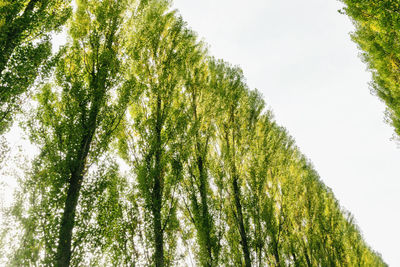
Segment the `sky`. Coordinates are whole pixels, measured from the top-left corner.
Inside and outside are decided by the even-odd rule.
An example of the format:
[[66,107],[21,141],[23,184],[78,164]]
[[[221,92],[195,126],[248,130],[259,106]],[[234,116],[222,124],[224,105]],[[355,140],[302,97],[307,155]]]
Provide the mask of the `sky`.
[[325,184],[331,188],[342,206],[353,214],[368,244],[382,254],[384,260],[391,266],[400,266],[400,257],[398,241],[400,237],[400,215],[399,211],[400,197],[400,148],[392,138],[394,130],[384,120],[384,104],[375,96],[371,94],[369,84],[371,76],[359,56],[360,52],[348,34],[354,29],[348,17],[337,12],[343,5],[335,0],[288,0],[284,1],[262,0],[175,0],[174,7],[178,9],[191,28],[209,44],[211,55],[242,67],[249,86],[262,92],[268,106],[272,109],[279,124],[287,128],[301,150],[313,163]]

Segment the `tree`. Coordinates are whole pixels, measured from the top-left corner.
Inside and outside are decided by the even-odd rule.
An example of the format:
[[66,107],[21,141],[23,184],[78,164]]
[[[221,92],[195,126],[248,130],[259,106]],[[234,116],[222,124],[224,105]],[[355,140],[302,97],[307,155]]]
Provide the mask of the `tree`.
[[266,256],[264,249],[267,245],[268,235],[269,230],[264,220],[268,220],[268,216],[273,216],[272,214],[268,215],[264,209],[269,207],[271,192],[271,186],[273,181],[270,173],[274,167],[276,161],[278,149],[282,140],[281,135],[276,132],[277,127],[272,118],[271,111],[261,115],[259,113],[264,104],[261,97],[257,94],[253,93],[253,111],[249,114],[255,114],[250,117],[254,122],[254,126],[250,129],[248,138],[250,153],[248,161],[245,167],[247,179],[248,206],[250,220],[252,221],[251,234],[254,238],[251,245],[255,254],[254,257],[254,264],[258,266],[266,266]]
[[184,146],[187,129],[186,104],[183,100],[183,73],[185,57],[190,52],[195,38],[193,32],[187,29],[183,20],[172,11],[168,11],[169,3],[162,1],[150,1],[147,7],[142,11],[142,15],[135,25],[137,37],[132,41],[131,48],[133,52],[132,56],[137,61],[134,71],[138,84],[142,90],[135,105],[130,108],[132,121],[131,126],[127,125],[125,133],[121,139],[121,152],[134,169],[136,175],[141,196],[144,200],[144,209],[146,214],[148,227],[153,230],[148,234],[148,245],[153,247],[153,256],[152,263],[156,266],[172,265],[175,260],[176,234],[178,223],[176,218],[177,200],[176,196],[178,184],[182,177],[182,156],[179,152],[179,147]]
[[220,155],[226,180],[230,186],[229,190],[230,202],[227,212],[232,212],[233,217],[231,217],[232,221],[236,226],[239,233],[245,266],[251,266],[251,263],[247,220],[243,206],[243,199],[242,184],[244,184],[241,161],[246,155],[246,147],[242,144],[245,137],[245,127],[248,125],[246,121],[246,101],[247,87],[245,83],[242,71],[236,67],[232,67],[228,64],[222,61],[215,61],[210,64],[212,84],[215,89],[219,108],[223,111],[218,118],[217,125],[217,132],[219,145]]
[[210,152],[212,145],[216,143],[215,126],[215,119],[218,115],[218,110],[215,106],[216,88],[213,88],[210,83],[210,75],[208,65],[208,58],[206,58],[206,51],[203,51],[201,43],[197,47],[194,46],[192,54],[189,56],[185,66],[185,86],[186,98],[185,102],[189,105],[188,110],[189,126],[186,147],[182,148],[187,154],[185,166],[187,172],[182,186],[185,194],[183,198],[190,222],[193,224],[197,234],[196,242],[199,247],[199,251],[197,251],[198,261],[202,266],[218,266],[221,243],[220,231],[216,229],[215,221],[218,219],[212,215],[218,212],[214,209],[215,203],[215,193],[210,186],[212,183],[211,166],[212,156]]
[[[132,82],[124,76],[122,47],[124,38],[124,31],[120,29],[126,20],[125,14],[129,1],[117,1],[109,0],[100,2],[99,1],[78,1],[76,13],[69,26],[71,40],[63,50],[63,54],[57,63],[55,84],[45,84],[37,96],[39,104],[34,117],[31,121],[29,129],[32,141],[40,146],[41,152],[35,161],[35,167],[32,171],[32,181],[36,181],[43,186],[33,186],[33,190],[40,189],[37,193],[42,199],[46,199],[42,205],[48,203],[49,215],[44,217],[52,224],[51,232],[47,234],[58,241],[49,243],[49,251],[52,264],[59,266],[69,266],[71,261],[73,233],[81,190],[90,167],[101,159],[102,154],[108,149],[108,145],[116,128],[124,115],[125,108],[129,100],[130,91],[134,88]],[[47,208],[42,206],[35,206],[32,202],[32,210],[37,209],[41,210]],[[35,228],[35,221],[29,223]],[[54,246],[58,247],[55,252]]]

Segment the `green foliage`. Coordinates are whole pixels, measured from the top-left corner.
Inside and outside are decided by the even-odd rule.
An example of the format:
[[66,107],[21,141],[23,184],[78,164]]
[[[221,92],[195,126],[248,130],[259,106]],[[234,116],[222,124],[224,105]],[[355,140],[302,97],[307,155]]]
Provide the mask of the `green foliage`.
[[353,41],[357,43],[362,52],[362,58],[367,64],[373,76],[373,81],[371,85],[374,93],[386,104],[387,108],[386,114],[388,121],[394,126],[397,137],[400,137],[400,88],[399,79],[400,57],[399,35],[400,15],[400,7],[398,2],[386,0],[382,1],[365,1],[341,0],[345,5],[343,10],[351,19],[356,28],[352,36]]
[[[186,28],[184,22],[172,12],[167,11],[168,5],[160,1],[152,1],[142,13],[141,18],[135,25],[136,29],[135,38],[129,47],[133,57],[136,61],[133,67],[137,76],[137,82],[142,90],[136,101],[131,108],[132,125],[127,127],[121,147],[125,156],[134,166],[140,192],[145,204],[144,209],[153,220],[149,221],[150,229],[147,235],[154,251],[152,263],[156,266],[171,265],[175,262],[176,230],[179,224],[176,218],[177,201],[176,197],[178,184],[182,177],[182,156],[179,152],[179,148],[186,143],[185,138],[187,126],[186,107],[182,94],[183,76],[183,65],[186,55],[191,47],[191,43],[194,38],[193,33]],[[134,145],[128,147],[128,142]]]
[[2,0],[0,3],[0,134],[6,130],[12,121],[14,111],[24,102],[20,95],[26,91],[33,83],[38,75],[46,75],[48,71],[48,66],[43,66],[44,63],[51,64],[49,58],[51,55],[51,45],[50,34],[60,29],[72,12],[69,6],[69,0],[58,0],[54,1],[46,0],[17,0],[13,1],[7,0]]
[[[41,151],[35,162],[32,172],[26,181],[31,181],[31,185],[24,185],[25,190],[32,188],[32,197],[42,199],[30,203],[28,211],[30,223],[23,227],[32,244],[21,247],[25,251],[30,251],[33,262],[39,260],[39,256],[33,253],[42,242],[45,249],[44,256],[40,255],[44,264],[62,263],[69,265],[71,251],[80,247],[71,238],[75,220],[75,214],[78,204],[78,199],[84,179],[91,165],[96,164],[107,149],[113,133],[122,118],[132,89],[132,83],[124,77],[121,43],[124,33],[119,27],[123,22],[127,3],[123,1],[87,1],[78,3],[77,11],[70,25],[72,39],[63,50],[55,72],[55,80],[53,84],[45,84],[36,96],[38,106],[27,125],[31,140],[39,146]],[[23,255],[15,254],[17,258],[24,258]],[[36,222],[46,220],[43,224]],[[77,260],[73,255],[72,262]]]
[[211,85],[210,73],[208,67],[207,58],[204,57],[205,53],[202,43],[198,43],[193,49],[192,53],[187,58],[185,69],[185,101],[189,107],[187,111],[190,122],[185,146],[181,148],[186,159],[185,165],[186,177],[182,183],[182,189],[184,193],[181,197],[184,203],[182,207],[185,211],[187,217],[194,227],[190,230],[195,230],[197,234],[195,243],[199,246],[193,249],[196,253],[196,258],[200,265],[205,266],[218,266],[221,246],[220,244],[222,231],[218,227],[218,214],[222,211],[220,207],[216,207],[219,201],[215,201],[216,193],[212,190],[211,185],[215,182],[211,174],[212,154],[211,156],[212,145],[215,141],[215,124],[218,111],[215,105],[215,89]]

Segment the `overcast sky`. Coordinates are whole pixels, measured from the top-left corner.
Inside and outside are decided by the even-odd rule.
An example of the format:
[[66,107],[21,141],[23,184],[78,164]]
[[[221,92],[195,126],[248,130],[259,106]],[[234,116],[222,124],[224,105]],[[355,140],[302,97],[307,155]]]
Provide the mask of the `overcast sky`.
[[331,188],[342,205],[354,215],[368,244],[381,253],[385,261],[391,266],[400,266],[399,242],[400,238],[400,217],[399,213],[400,195],[400,149],[392,139],[393,129],[384,122],[384,106],[377,97],[371,95],[368,83],[372,77],[358,56],[359,52],[356,45],[350,40],[349,32],[353,31],[353,26],[347,17],[336,12],[342,5],[334,0],[289,0],[283,1],[261,0],[175,0],[175,6],[193,29],[209,44],[212,55],[242,67],[250,87],[259,89],[263,94],[268,106],[273,110],[278,123],[287,128],[304,154],[311,159],[324,182]]

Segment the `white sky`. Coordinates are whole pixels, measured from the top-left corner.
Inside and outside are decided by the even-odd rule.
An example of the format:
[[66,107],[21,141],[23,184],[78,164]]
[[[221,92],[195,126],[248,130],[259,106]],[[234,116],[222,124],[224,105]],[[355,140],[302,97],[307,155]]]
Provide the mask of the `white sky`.
[[393,131],[392,127],[384,123],[384,106],[375,96],[371,95],[368,84],[372,76],[366,71],[366,65],[360,61],[356,45],[351,41],[348,33],[354,29],[347,17],[336,12],[342,6],[337,0],[306,0],[302,1],[294,0],[279,1],[265,0],[175,0],[174,6],[179,9],[184,18],[195,31],[210,44],[210,51],[215,57],[224,59],[242,67],[250,87],[259,89],[276,116],[277,122],[286,127],[294,138],[304,154],[311,159],[324,182],[332,188],[341,205],[353,213],[368,244],[381,253],[385,261],[391,266],[400,266],[400,257],[398,241],[400,237],[399,193],[400,185],[400,150],[394,141],[390,141]]

